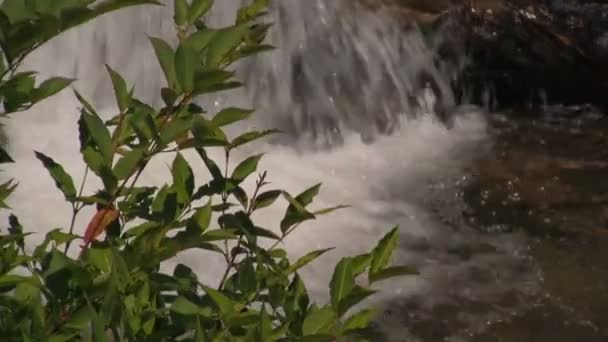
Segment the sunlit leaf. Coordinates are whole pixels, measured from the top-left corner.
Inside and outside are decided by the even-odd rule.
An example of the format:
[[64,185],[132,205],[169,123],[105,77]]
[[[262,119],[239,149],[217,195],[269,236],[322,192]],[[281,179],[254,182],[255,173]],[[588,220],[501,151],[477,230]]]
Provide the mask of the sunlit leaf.
[[235,302],[223,294],[219,291],[209,287],[202,287],[205,291],[213,301],[222,315],[227,315],[234,314],[242,305]]
[[198,209],[192,217],[196,225],[200,230],[202,232],[203,232],[208,228],[211,221],[212,212],[211,207],[211,201],[210,201],[203,207]]
[[398,227],[394,227],[393,229],[382,238],[374,249],[372,253],[372,258],[371,265],[369,271],[369,279],[373,278],[374,274],[380,271],[387,266],[390,261],[392,254],[394,250],[397,245],[398,239]]
[[331,250],[333,250],[333,248],[329,248],[327,249],[323,249],[310,252],[300,258],[287,269],[286,273],[288,274],[296,272],[299,269],[303,267],[316,259],[327,252]]
[[59,77],[54,77],[46,80],[39,85],[32,93],[32,102],[38,102],[46,98],[58,93],[67,87],[74,82],[74,79],[71,79]]
[[114,174],[118,180],[123,180],[128,178],[133,175],[138,168],[141,164],[145,157],[146,150],[139,149],[134,149],[128,152],[121,158],[117,161],[113,169]]
[[330,333],[337,322],[337,318],[336,314],[331,306],[326,306],[319,309],[312,308],[306,317],[303,324],[303,333],[306,337],[306,335],[315,335],[319,334]]
[[213,0],[193,0],[190,6],[188,14],[188,22],[193,23],[201,17],[205,15],[209,10],[212,6],[214,2]]
[[113,86],[115,94],[117,104],[121,112],[123,112],[127,109],[130,104],[131,96],[126,83],[122,76],[115,71],[108,65],[106,63],[106,68],[110,76]]
[[353,315],[346,320],[343,325],[342,328],[343,333],[351,331],[356,330],[367,328],[375,316],[375,310],[368,309],[359,312]]
[[185,24],[186,22],[187,17],[188,13],[188,4],[186,0],[174,0],[174,21],[177,26],[181,26]]
[[387,279],[400,276],[409,275],[418,275],[419,273],[415,268],[407,266],[394,266],[392,267],[385,268],[372,274],[369,279],[370,283],[373,283]]
[[369,289],[361,287],[362,286],[355,285],[347,296],[341,300],[338,306],[337,312],[339,316],[343,315],[350,309],[354,306],[360,303],[367,298],[372,295],[377,291]]
[[349,295],[355,285],[353,273],[352,260],[351,258],[344,258],[336,265],[330,284],[330,294],[332,306],[337,310],[339,305],[340,301],[348,295]]
[[[200,51],[206,47],[209,43],[217,31],[212,29],[204,29],[194,33],[187,38],[186,41],[195,51]],[[202,0],[203,1],[212,2],[209,0]],[[201,3],[201,0],[197,1]]]

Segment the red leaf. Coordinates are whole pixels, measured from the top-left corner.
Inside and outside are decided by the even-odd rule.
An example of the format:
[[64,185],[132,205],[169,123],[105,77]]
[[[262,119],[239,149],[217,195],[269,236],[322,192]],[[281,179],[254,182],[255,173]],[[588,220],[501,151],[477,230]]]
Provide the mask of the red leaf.
[[89,223],[85,232],[84,239],[84,246],[85,248],[102,233],[106,230],[108,226],[118,218],[119,212],[112,208],[104,208],[98,210]]

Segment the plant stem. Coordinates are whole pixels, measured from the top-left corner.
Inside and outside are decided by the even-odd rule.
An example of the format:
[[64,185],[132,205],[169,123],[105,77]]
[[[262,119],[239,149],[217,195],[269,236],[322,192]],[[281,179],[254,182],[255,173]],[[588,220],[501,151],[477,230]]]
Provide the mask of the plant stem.
[[[227,256],[229,256],[230,260],[229,259],[228,264],[219,284],[218,289],[220,291],[223,287],[230,271],[234,266],[235,258],[236,260],[237,253],[234,253],[234,254],[230,256],[230,252],[227,252]],[[241,235],[238,242],[236,246],[236,250],[240,247],[243,237],[242,235]]]
[[[76,204],[72,203],[72,209],[73,209],[71,221],[69,230],[69,234],[72,235],[74,230],[75,222],[77,216],[80,211],[84,206],[84,204],[83,203],[80,207]],[[87,166],[84,173],[82,182],[81,183],[78,194],[78,197],[81,197],[83,192],[86,181],[88,175],[89,167]],[[64,254],[68,254],[67,253],[71,244],[71,240],[67,240],[69,241],[67,242],[64,250]]]
[[[228,264],[228,268],[222,280],[221,284],[222,284],[234,260],[234,256],[230,261],[230,253],[227,239],[224,242],[226,260]],[[228,177],[229,162],[230,150],[226,148],[225,151],[225,158],[224,179],[225,181]],[[222,216],[224,216],[226,212],[226,205],[229,194],[224,190],[221,195],[222,200],[222,204],[224,207],[222,211]],[[224,229],[223,224],[220,228]],[[239,243],[237,246],[241,244],[239,239]]]

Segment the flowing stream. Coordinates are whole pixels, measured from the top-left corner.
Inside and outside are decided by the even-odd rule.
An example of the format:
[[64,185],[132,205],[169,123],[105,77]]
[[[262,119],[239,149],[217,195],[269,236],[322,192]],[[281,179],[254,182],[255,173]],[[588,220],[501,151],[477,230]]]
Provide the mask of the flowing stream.
[[[418,266],[422,275],[393,280],[382,285],[383,293],[377,300],[388,308],[378,327],[389,341],[407,338],[412,316],[433,315],[433,308],[442,303],[494,303],[510,292],[527,293],[535,291],[538,277],[525,255],[523,240],[517,234],[481,235],[463,223],[456,227],[439,218],[427,205],[439,199],[444,212],[460,213],[462,202],[459,184],[466,181],[466,166],[492,144],[482,110],[471,107],[456,108],[449,84],[454,70],[445,70],[434,61],[433,49],[426,44],[423,35],[414,27],[404,31],[403,25],[392,19],[389,13],[367,11],[350,1],[286,0],[277,1],[269,14],[275,24],[269,39],[278,49],[238,65],[238,70],[247,87],[215,97],[199,99],[202,106],[211,110],[233,105],[258,108],[256,115],[249,125],[260,127],[277,127],[287,132],[284,138],[242,149],[233,156],[238,161],[259,150],[267,152],[259,169],[268,171],[273,186],[296,193],[319,182],[324,182],[315,207],[349,203],[351,207],[302,226],[285,244],[295,258],[313,249],[335,246],[336,250],[305,270],[311,292],[322,300],[327,296],[327,286],[334,264],[343,256],[367,250],[394,225],[400,224],[401,244],[394,262]],[[112,88],[102,64],[107,63],[136,85],[136,96],[151,103],[159,103],[158,92],[164,81],[145,34],[171,37],[173,28],[169,8],[139,8],[109,15],[60,37],[27,59],[26,67],[41,71],[42,76],[59,75],[77,77],[76,87],[109,117],[115,112]],[[14,115],[6,125],[10,152],[18,163],[6,168],[5,175],[21,182],[10,203],[25,228],[38,232],[31,240],[41,241],[46,231],[69,224],[70,209],[39,162],[34,158],[33,149],[55,158],[79,184],[85,167],[78,152],[77,124],[78,106],[72,92],[66,91],[28,112]],[[188,253],[177,258],[193,267],[207,282],[214,283],[223,265],[208,254]],[[499,309],[479,314],[467,311],[466,325],[455,332],[455,338],[464,338],[490,321],[511,313]],[[162,184],[170,177],[168,157],[151,164],[140,183]],[[218,0],[209,21],[215,25],[232,21],[239,1]],[[261,226],[276,229],[286,205],[281,204],[254,217]],[[201,162],[187,154],[201,185],[208,175]],[[77,233],[82,233],[92,213],[84,211],[77,222]],[[100,183],[92,178],[85,189],[92,192]],[[212,151],[212,156],[222,160],[220,151]],[[519,303],[514,303],[509,310],[516,310]]]

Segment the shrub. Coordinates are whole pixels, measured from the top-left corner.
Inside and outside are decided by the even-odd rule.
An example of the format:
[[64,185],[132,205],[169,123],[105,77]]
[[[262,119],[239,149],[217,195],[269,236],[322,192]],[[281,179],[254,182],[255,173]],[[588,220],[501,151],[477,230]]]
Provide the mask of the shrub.
[[[372,322],[373,309],[354,310],[354,306],[374,293],[371,284],[393,276],[416,273],[412,268],[389,266],[398,237],[397,227],[390,231],[370,253],[344,258],[337,264],[329,286],[330,304],[312,304],[299,270],[330,250],[314,250],[292,263],[280,244],[302,223],[342,207],[313,211],[307,209],[321,188],[317,185],[295,196],[279,189],[268,190],[267,174],[256,170],[262,155],[251,155],[228,172],[231,151],[276,131],[247,131],[229,138],[222,128],[249,118],[254,111],[230,106],[211,115],[193,101],[196,97],[240,86],[230,68],[236,60],[273,48],[263,43],[270,26],[263,21],[268,1],[256,0],[239,9],[235,25],[219,28],[208,28],[203,18],[213,5],[211,0],[174,1],[174,18],[177,30],[176,48],[159,37],[149,38],[168,85],[159,90],[165,106],[157,109],[135,98],[132,89],[118,72],[107,66],[119,113],[105,122],[84,97],[74,91],[82,106],[79,122],[80,151],[88,172],[102,180],[103,187],[93,194],[84,194],[63,167],[49,156],[35,152],[73,210],[70,230],[51,230],[41,244],[32,249],[25,247],[26,233],[15,216],[11,214],[7,231],[0,234],[0,335],[5,340],[39,341],[112,340],[143,341],[213,341],[336,340],[358,334]],[[67,87],[73,80],[53,77],[36,86],[33,72],[16,72],[17,66],[29,52],[63,31],[109,11],[151,1],[5,0],[0,7],[1,44],[6,65],[2,70],[0,92],[6,113],[24,110]],[[195,249],[220,254],[227,264],[218,286],[204,285],[187,265],[178,264],[170,275],[162,272],[159,266],[182,252]],[[160,187],[137,184],[148,163],[160,154],[173,153],[170,182]],[[281,198],[289,204],[276,230],[256,226],[250,215],[269,206]],[[211,181],[197,187],[194,172],[181,153],[193,149],[211,174]],[[74,233],[74,218],[88,205],[97,208],[82,238]],[[207,153],[210,148],[224,149],[226,159],[223,164],[211,159]],[[11,180],[0,187],[2,207],[15,186]],[[79,256],[72,258],[68,252],[73,241],[83,240]],[[255,191],[247,193],[240,185],[257,174]],[[3,150],[2,161],[13,161]]]

